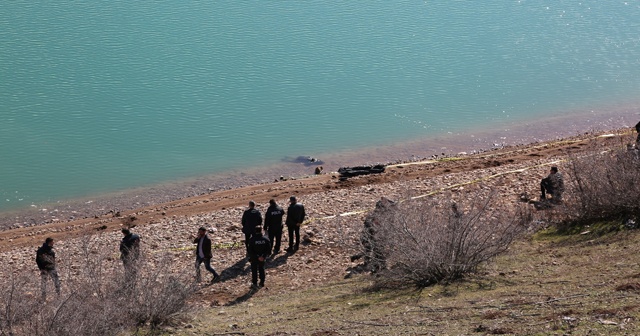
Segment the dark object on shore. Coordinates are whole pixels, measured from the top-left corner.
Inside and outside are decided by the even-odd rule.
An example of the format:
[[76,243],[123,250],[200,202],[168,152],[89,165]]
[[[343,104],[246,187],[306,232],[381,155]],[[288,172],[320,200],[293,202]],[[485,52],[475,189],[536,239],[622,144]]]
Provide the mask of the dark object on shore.
[[295,158],[286,157],[282,160],[286,162],[297,163],[302,163],[306,166],[319,165],[323,165],[324,161],[318,159],[311,156],[299,156]]
[[324,167],[320,166],[315,168],[315,172],[313,172],[317,175],[321,174],[323,172],[323,168]]
[[339,168],[338,171],[341,179],[345,179],[349,177],[372,174],[383,173],[385,170],[385,166],[380,164],[379,165],[367,166],[343,167]]

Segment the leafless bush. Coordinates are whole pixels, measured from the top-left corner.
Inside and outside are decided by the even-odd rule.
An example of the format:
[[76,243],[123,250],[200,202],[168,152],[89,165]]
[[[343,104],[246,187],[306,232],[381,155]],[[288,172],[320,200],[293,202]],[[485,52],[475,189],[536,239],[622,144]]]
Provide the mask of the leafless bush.
[[180,277],[175,275],[163,276],[162,270],[156,271],[149,269],[147,264],[147,269],[137,276],[136,284],[125,284],[126,292],[131,293],[124,298],[123,306],[127,308],[128,315],[139,325],[148,323],[153,328],[169,322],[177,314],[184,312],[188,298],[194,291],[193,282],[189,282],[185,277]]
[[83,246],[84,254],[70,261],[69,268],[58,270],[66,275],[62,295],[43,300],[40,295],[40,279],[29,274],[24,274],[3,280],[0,289],[0,308],[2,312],[0,319],[0,335],[116,335],[126,331],[137,330],[141,327],[147,327],[152,331],[186,310],[186,300],[194,292],[193,282],[189,278],[166,274],[174,266],[166,262],[160,269],[151,262],[141,261],[135,278],[126,277],[121,263],[87,244]]
[[9,279],[4,279],[0,293],[0,335],[14,335],[16,330],[20,330],[20,326],[29,322],[28,319],[32,312],[38,309],[38,304],[33,295],[38,291],[29,290],[29,286],[30,282],[28,277],[24,276],[16,276],[12,275]]
[[493,194],[477,194],[473,201],[455,201],[440,199],[409,200],[385,206],[380,203],[367,219],[372,224],[363,231],[363,245],[365,256],[373,265],[372,270],[377,272],[377,285],[383,286],[394,284],[413,284],[421,287],[457,279],[470,272],[475,272],[480,264],[488,261],[507,249],[509,245],[524,230],[532,217],[525,207],[509,212],[510,207],[495,203]]
[[569,174],[572,187],[572,201],[567,204],[569,210],[564,225],[585,224],[602,221],[636,219],[640,219],[640,162],[638,150],[617,149],[612,151],[599,153],[588,156],[573,158],[569,164]]

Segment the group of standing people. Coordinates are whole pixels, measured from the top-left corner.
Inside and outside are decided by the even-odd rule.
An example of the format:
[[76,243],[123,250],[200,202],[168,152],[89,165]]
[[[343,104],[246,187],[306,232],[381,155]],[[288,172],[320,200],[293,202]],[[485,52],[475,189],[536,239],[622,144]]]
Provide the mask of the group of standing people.
[[[263,233],[263,219],[261,214],[255,207],[256,205],[254,201],[249,201],[249,208],[244,212],[241,220],[242,228],[245,238],[246,255],[251,264],[252,276],[252,287],[256,288],[264,286],[265,278],[265,264],[268,256],[280,253],[282,235],[283,233],[283,218],[286,213],[286,218],[285,223],[288,229],[289,243],[286,252],[293,253],[299,249],[300,239],[300,227],[306,216],[305,210],[303,204],[297,202],[296,196],[291,196],[289,200],[290,204],[286,212],[282,207],[278,205],[274,199],[269,200],[269,206],[265,212],[264,219],[264,230],[268,236]],[[260,281],[258,284],[258,277]]]
[[[286,217],[285,223],[288,229],[289,243],[287,252],[294,252],[299,249],[300,237],[300,227],[306,217],[305,209],[303,204],[297,202],[296,196],[290,196],[290,204],[286,212],[282,207],[278,205],[274,199],[269,200],[269,208],[265,211],[264,222],[264,230],[267,232],[269,241],[275,243],[269,251],[269,255],[273,251],[274,255],[280,253],[281,242],[283,230],[283,218],[286,213]],[[241,222],[242,226],[242,231],[245,236],[245,243],[247,251],[249,257],[251,236],[256,235],[256,227],[261,227],[261,235],[263,221],[261,213],[255,207],[255,201],[249,201],[249,207],[243,214]]]
[[[242,215],[242,231],[245,236],[245,242],[247,257],[251,264],[253,288],[263,287],[265,282],[265,262],[270,255],[280,253],[281,240],[283,231],[283,219],[286,214],[286,223],[289,234],[289,246],[286,251],[292,253],[298,250],[300,241],[300,227],[306,216],[304,206],[297,202],[296,196],[291,196],[289,206],[286,212],[274,199],[270,199],[264,218],[264,229],[269,236],[263,235],[262,215],[255,207],[255,201],[249,201],[249,208]],[[41,277],[42,298],[46,300],[47,286],[49,278],[53,281],[56,293],[60,295],[60,282],[56,267],[56,257],[53,248],[55,239],[48,237],[43,244],[36,252],[36,261]],[[119,247],[121,261],[124,267],[125,279],[128,283],[135,283],[140,255],[140,236],[131,232],[129,228],[124,228],[120,231],[124,234]],[[212,283],[220,279],[220,276],[211,265],[212,253],[212,244],[205,227],[200,227],[197,236],[193,241],[196,246],[195,256],[196,281],[201,282],[200,266],[204,263],[206,270],[212,274]]]
[[[242,229],[245,239],[246,257],[251,264],[252,278],[252,288],[256,289],[264,286],[266,275],[265,268],[266,260],[272,255],[280,253],[283,230],[283,219],[286,214],[285,223],[287,227],[289,236],[289,245],[286,252],[292,253],[298,250],[300,241],[300,227],[306,216],[305,209],[295,196],[291,196],[289,206],[286,212],[273,198],[269,202],[269,206],[265,212],[263,225],[263,218],[254,201],[249,201],[249,208],[243,212],[241,221]],[[201,282],[200,265],[204,262],[206,270],[212,274],[211,284],[221,277],[211,265],[212,254],[211,247],[211,241],[207,236],[205,227],[199,227],[198,236],[192,243],[197,244],[195,265],[196,271],[196,281]]]

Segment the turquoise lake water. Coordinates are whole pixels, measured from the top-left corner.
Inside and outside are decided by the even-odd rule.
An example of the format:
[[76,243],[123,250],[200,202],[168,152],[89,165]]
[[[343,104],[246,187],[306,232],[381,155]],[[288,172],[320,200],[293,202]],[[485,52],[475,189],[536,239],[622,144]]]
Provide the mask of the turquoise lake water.
[[640,107],[640,1],[158,1],[70,1],[40,2],[17,0],[0,3],[0,211],[27,208],[74,197],[84,197],[182,179],[283,163],[282,158],[346,151],[478,129],[490,130],[510,123],[620,104]]

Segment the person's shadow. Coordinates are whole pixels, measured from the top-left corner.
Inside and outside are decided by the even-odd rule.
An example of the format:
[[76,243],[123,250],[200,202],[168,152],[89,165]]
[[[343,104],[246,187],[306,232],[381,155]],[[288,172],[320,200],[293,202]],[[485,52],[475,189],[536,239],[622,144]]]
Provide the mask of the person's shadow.
[[226,306],[233,306],[244,302],[250,299],[258,290],[258,289],[251,288],[248,292],[232,301],[229,302],[224,305]]
[[[235,278],[241,276],[246,276],[250,274],[251,268],[247,258],[242,258],[236,262],[236,263],[220,272],[219,278],[215,282],[224,282]],[[286,263],[288,258],[292,254],[288,253],[285,253],[280,255],[275,259],[270,260],[265,264],[265,268],[273,268],[277,267]]]
[[245,276],[250,273],[250,267],[245,267],[248,262],[247,258],[242,258],[236,262],[236,263],[220,272],[219,279],[215,282],[224,282],[230,280],[239,276]]
[[[247,263],[247,259],[243,258],[230,267],[221,272],[220,277],[220,281],[225,281],[236,277],[241,275],[246,276],[251,272],[250,267],[251,266],[245,267]],[[228,302],[225,306],[233,306],[245,302],[251,298],[259,289],[257,288],[252,288],[241,296],[232,301]],[[270,261],[265,264],[265,269],[277,267],[286,263],[288,258],[290,255],[289,253],[285,253]]]
[[289,253],[285,253],[280,255],[276,258],[269,261],[265,264],[265,269],[273,268],[286,264],[287,260],[291,254]]

